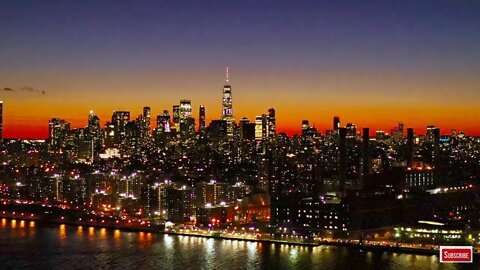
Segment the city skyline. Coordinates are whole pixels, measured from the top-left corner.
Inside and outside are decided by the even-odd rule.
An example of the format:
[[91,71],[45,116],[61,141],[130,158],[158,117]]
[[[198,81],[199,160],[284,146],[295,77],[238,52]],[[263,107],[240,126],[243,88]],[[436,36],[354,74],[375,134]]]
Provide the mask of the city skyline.
[[340,115],[343,123],[352,122],[358,126],[388,131],[400,121],[422,134],[427,125],[436,125],[445,133],[453,129],[472,135],[480,135],[476,117],[480,112],[476,102],[480,97],[478,73],[480,69],[479,31],[475,28],[479,23],[479,2],[421,1],[404,1],[400,4],[370,1],[361,5],[355,2],[303,1],[294,3],[283,1],[206,2],[202,4],[191,2],[163,2],[141,1],[135,4],[110,2],[55,3],[32,1],[2,2],[0,11],[1,35],[6,39],[0,46],[0,100],[4,100],[4,138],[45,138],[48,133],[47,122],[54,116],[70,121],[73,127],[84,127],[89,110],[94,110],[104,124],[114,110],[127,110],[139,115],[143,106],[152,106],[152,115],[158,115],[181,99],[192,99],[193,115],[198,120],[198,106],[205,105],[208,122],[221,117],[221,93],[225,66],[229,65],[236,121],[245,116],[251,120],[271,107],[277,109],[278,131],[292,134],[300,132],[301,121],[306,118],[322,132],[331,127],[331,117]]
[[[4,108],[2,100],[2,122],[0,128],[4,139],[48,139],[49,135],[48,125],[48,121],[55,118],[67,121],[73,129],[83,128],[88,125],[88,117],[94,113],[100,120],[100,126],[104,127],[111,120],[112,114],[100,114],[96,111],[91,109],[87,113],[80,116],[75,116],[75,118],[68,118],[58,115],[48,118],[46,123],[38,123],[37,130],[28,129],[17,131],[16,135],[11,136],[12,129],[7,128],[6,137],[5,135],[3,122],[9,122],[3,113]],[[335,125],[335,117],[340,119],[339,127],[344,127],[348,124],[354,124],[359,130],[366,127],[370,129],[370,135],[375,135],[375,131],[382,131],[390,135],[392,130],[396,130],[399,124],[406,125],[403,121],[392,122],[390,126],[384,125],[383,128],[378,128],[380,125],[368,126],[363,126],[344,118],[339,115],[331,115],[329,124],[326,120],[317,121],[300,117],[300,120],[295,127],[290,129],[280,125],[277,129],[279,133],[285,133],[290,136],[302,134],[302,122],[306,120],[323,135],[328,131],[333,129],[333,125]],[[425,135],[428,128],[434,126],[441,129],[441,135],[450,135],[451,131],[464,132],[471,137],[480,135],[474,131],[473,133],[468,129],[464,130],[455,128],[454,124],[450,129],[444,129],[444,127],[435,125],[427,120],[424,126],[410,126],[407,122],[407,127],[411,127],[417,135]],[[172,104],[163,108],[158,108],[154,109],[150,117],[152,123],[150,131],[154,131],[156,126],[153,124],[157,116],[161,116],[166,111],[173,114],[172,107],[179,106]],[[218,117],[210,116],[208,108],[204,105],[199,105],[205,115],[205,123],[208,124],[215,120],[219,120],[223,118],[222,113],[218,113]],[[123,111],[129,112],[132,119],[142,115],[142,108],[150,108],[150,106],[146,105],[139,108],[133,108],[133,110],[117,109],[113,110],[112,113]],[[255,116],[251,117],[244,116],[233,119],[238,126],[243,117],[255,123],[255,118],[260,116],[264,113],[260,111]],[[195,124],[198,129],[200,115],[193,105],[191,114],[195,120]],[[182,99],[180,102],[185,100],[190,102],[192,100]],[[230,85],[225,85],[230,89]]]
[[480,0],[362,0],[122,0],[20,0],[0,2],[0,236],[5,269],[135,268],[240,269],[437,269],[444,263],[477,263],[480,256],[480,77]]

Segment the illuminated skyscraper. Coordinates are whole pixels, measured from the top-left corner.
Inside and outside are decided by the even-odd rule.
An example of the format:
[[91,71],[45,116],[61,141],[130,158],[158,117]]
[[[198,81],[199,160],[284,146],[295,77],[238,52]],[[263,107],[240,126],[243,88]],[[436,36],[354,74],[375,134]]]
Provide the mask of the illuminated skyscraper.
[[189,100],[182,100],[180,101],[179,112],[180,128],[180,132],[185,135],[195,132],[195,122],[192,116],[192,110],[191,101]]
[[229,82],[228,75],[228,69],[227,67],[226,80],[227,84],[226,85],[225,84],[223,89],[222,110],[222,120],[225,120],[227,123],[227,136],[231,138],[232,136],[233,138],[234,131],[235,119],[233,113],[232,97],[232,93],[231,86],[227,83]]
[[163,133],[164,132],[170,132],[170,116],[168,110],[164,110],[163,113],[163,114],[157,116],[157,128],[156,126],[157,132]]
[[352,139],[356,137],[357,133],[356,127],[354,123],[347,123],[347,125],[345,126],[347,134],[347,138]]
[[266,114],[262,114],[261,116],[256,116],[255,127],[255,140],[260,141],[266,139],[267,135],[267,131],[268,127],[267,122],[267,118]]
[[205,125],[206,117],[205,106],[203,105],[201,105],[199,109],[199,130],[197,131],[201,132],[205,130],[206,124]]
[[333,123],[333,130],[335,131],[339,129],[340,127],[340,117],[338,116],[334,116]]
[[173,129],[177,132],[181,131],[180,130],[180,114],[179,105],[174,105],[173,108]]
[[56,118],[52,118],[49,122],[49,143],[51,147],[56,149],[60,149],[62,148],[67,134],[70,129],[70,123],[62,119]]
[[432,125],[428,125],[430,126],[427,126],[426,131],[426,141],[432,143],[434,142],[434,133],[436,128],[437,130],[437,127]]
[[112,116],[112,120],[111,123],[113,126],[113,144],[117,144],[121,143],[126,136],[126,126],[127,124],[130,120],[130,112],[126,111],[114,111]]
[[339,128],[338,142],[338,148],[339,154],[338,161],[339,159],[338,165],[339,181],[340,187],[340,191],[344,196],[346,193],[346,176],[347,166],[346,161],[347,157],[346,150],[347,128]]
[[100,126],[100,120],[98,116],[94,114],[95,113],[91,110],[89,114],[88,121],[88,125],[86,129],[86,135],[87,139],[91,140],[100,144],[103,138],[102,130]]
[[179,112],[180,122],[184,121],[192,116],[192,111],[191,100],[182,100],[180,101]]
[[268,111],[268,132],[267,130],[268,135],[267,135],[269,139],[273,139],[275,137],[276,133],[276,125],[275,110],[274,108],[270,108]]
[[144,107],[143,110],[143,118],[145,131],[148,135],[150,133],[151,125],[151,108],[149,107]]
[[440,165],[439,164],[440,156],[440,130],[439,128],[435,128],[432,130],[433,134],[433,160],[436,166]]
[[370,173],[370,152],[369,145],[370,141],[369,132],[369,128],[364,128],[363,130],[363,134],[362,155],[362,164],[361,179],[362,181],[360,187],[364,189],[368,186],[368,182]]

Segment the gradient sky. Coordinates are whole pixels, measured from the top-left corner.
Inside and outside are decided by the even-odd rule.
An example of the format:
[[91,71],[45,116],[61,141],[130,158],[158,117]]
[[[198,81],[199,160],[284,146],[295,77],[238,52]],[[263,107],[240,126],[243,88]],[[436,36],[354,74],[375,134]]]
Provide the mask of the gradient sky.
[[[444,134],[453,128],[480,136],[480,0],[365,1],[298,1],[200,1],[42,1],[0,1],[0,89],[11,88],[15,91],[0,91],[0,100],[4,101],[4,137],[36,138],[48,136],[48,120],[55,116],[71,121],[73,127],[85,126],[90,108],[101,117],[102,123],[109,119],[113,110],[130,110],[133,116],[140,114],[143,106],[151,106],[153,116],[186,98],[191,99],[196,118],[199,105],[205,104],[207,112],[207,121],[220,117],[224,68],[229,65],[234,102],[234,110],[237,120],[244,116],[251,119],[273,107],[277,110],[277,124],[280,131],[299,132],[302,119],[307,119],[322,131],[331,128],[333,115],[339,115],[343,125],[351,121],[359,127],[389,130],[400,121],[422,134],[428,124],[438,125]],[[30,91],[21,87],[31,87]]]

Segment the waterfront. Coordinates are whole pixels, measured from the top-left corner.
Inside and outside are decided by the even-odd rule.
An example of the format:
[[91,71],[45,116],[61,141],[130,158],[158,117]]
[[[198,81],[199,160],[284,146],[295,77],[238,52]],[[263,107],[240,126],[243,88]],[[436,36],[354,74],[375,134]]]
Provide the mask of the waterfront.
[[[123,232],[119,230],[93,227],[44,224],[32,221],[0,219],[0,254],[3,269],[130,269],[134,268],[149,269],[175,269],[179,268],[190,269],[464,269],[459,265],[439,264],[437,255],[419,255],[361,251],[344,247],[326,246],[310,247],[279,245],[231,240],[211,239],[186,236],[178,236],[141,232]],[[470,270],[472,265],[468,265]]]

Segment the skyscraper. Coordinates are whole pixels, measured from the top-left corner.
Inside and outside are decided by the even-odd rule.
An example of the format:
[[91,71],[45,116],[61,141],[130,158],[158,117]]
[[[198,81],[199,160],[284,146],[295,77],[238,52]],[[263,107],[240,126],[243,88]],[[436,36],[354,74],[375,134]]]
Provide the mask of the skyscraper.
[[180,101],[179,110],[179,114],[180,122],[184,121],[188,118],[192,116],[192,111],[191,100],[186,100],[186,99]]
[[151,123],[151,108],[147,106],[143,108],[143,117],[145,124],[145,128],[149,131],[150,131]]
[[197,131],[201,132],[205,130],[206,125],[205,120],[206,122],[206,117],[205,106],[203,105],[201,105],[199,109],[199,130]]
[[303,134],[307,131],[310,126],[309,125],[309,120],[302,120],[302,134]]
[[335,131],[339,129],[340,127],[340,117],[338,116],[334,116],[333,123],[333,130]]
[[400,137],[403,137],[404,133],[403,135],[404,131],[404,124],[403,122],[399,122],[398,127],[398,131],[400,135]]
[[235,119],[233,113],[232,95],[232,91],[231,86],[227,83],[229,82],[228,75],[228,69],[227,67],[226,80],[227,84],[223,87],[222,111],[222,120],[225,120],[227,123],[227,136],[231,138],[232,136],[233,138],[234,131]]
[[62,119],[56,118],[52,118],[49,122],[49,142],[50,146],[56,149],[60,149],[62,148],[67,134],[70,129],[70,123]]
[[436,166],[438,167],[440,158],[440,129],[438,128],[434,128],[432,132],[433,132],[433,160]]
[[437,127],[432,125],[428,125],[430,126],[427,126],[426,131],[426,141],[430,142],[431,143],[435,142],[434,141],[434,130],[438,128]]
[[254,123],[250,123],[250,120],[247,118],[245,117],[240,120],[239,129],[240,127],[240,138],[243,140],[251,140],[251,141],[255,140],[255,130],[256,124]]
[[361,175],[362,177],[361,188],[365,189],[368,185],[369,176],[370,172],[370,154],[369,145],[370,139],[369,132],[369,128],[363,128],[363,134],[362,161],[362,170]]
[[177,132],[181,131],[180,130],[180,114],[179,105],[174,105],[173,108],[173,129]]
[[168,110],[164,110],[163,113],[163,114],[157,116],[157,128],[156,126],[157,132],[163,133],[164,132],[170,132],[170,116]]
[[100,120],[98,116],[94,114],[95,113],[91,110],[89,114],[88,121],[88,125],[86,130],[88,139],[90,139],[96,141],[102,139],[102,131],[100,125]]
[[412,162],[413,162],[414,148],[414,132],[413,128],[407,128],[407,143],[406,156],[406,160],[407,166],[411,166]]
[[268,127],[267,122],[267,118],[266,114],[262,114],[261,116],[256,116],[255,127],[255,140],[260,141],[266,139],[267,135],[267,131]]
[[179,108],[180,132],[184,135],[191,134],[189,133],[195,132],[195,122],[192,116],[192,111],[191,100],[182,100],[181,99]]
[[146,140],[150,137],[151,133],[151,108],[147,106],[143,108],[143,112],[141,116],[138,120],[139,120],[138,124],[140,125],[140,136],[144,141],[142,142],[146,142]]
[[113,130],[114,132],[113,141],[116,145],[117,144],[121,143],[124,138],[125,140],[126,134],[126,126],[127,124],[130,120],[130,112],[126,111],[114,111],[112,117]]
[[270,108],[268,111],[268,128],[267,135],[269,139],[273,139],[275,137],[276,133],[276,125],[275,110],[274,108]]
[[338,146],[339,156],[338,168],[340,187],[340,191],[343,197],[346,193],[346,169],[347,171],[346,164],[347,155],[346,152],[346,147],[347,129],[345,128],[339,128],[338,142]]

